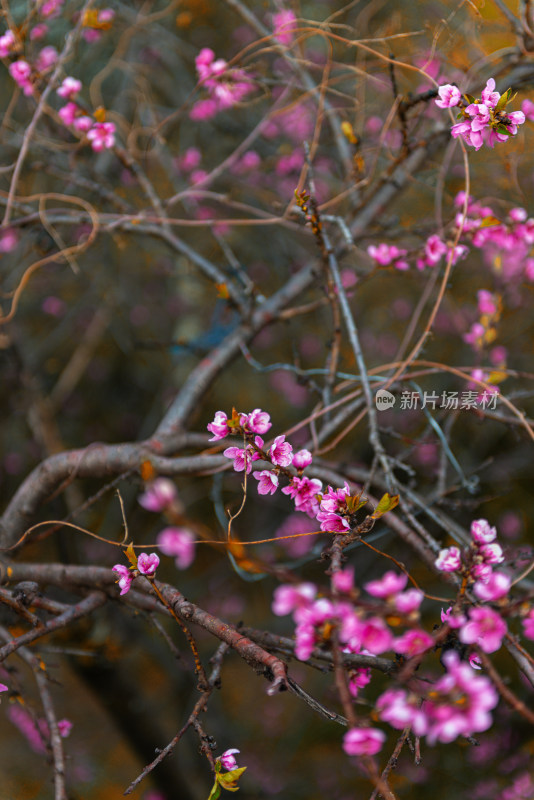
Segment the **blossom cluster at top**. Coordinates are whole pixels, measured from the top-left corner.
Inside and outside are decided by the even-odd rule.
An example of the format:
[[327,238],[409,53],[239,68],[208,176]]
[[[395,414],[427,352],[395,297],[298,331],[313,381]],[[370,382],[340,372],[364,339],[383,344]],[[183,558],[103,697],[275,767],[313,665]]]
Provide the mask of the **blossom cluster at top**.
[[193,106],[190,113],[191,119],[203,121],[211,118],[221,111],[231,108],[241,102],[254,88],[253,79],[242,69],[229,67],[228,62],[223,58],[216,59],[214,51],[209,48],[203,48],[194,59],[198,76],[201,83],[208,93],[208,98],[197,101]]
[[[485,144],[492,148],[496,142],[506,142],[508,138],[517,134],[518,126],[525,122],[525,113],[521,111],[506,112],[506,107],[512,98],[512,90],[508,89],[503,95],[495,90],[495,81],[492,77],[487,82],[480,98],[476,99],[469,95],[465,95],[467,102],[458,115],[459,121],[451,128],[451,134],[454,138],[461,137],[467,145],[473,146],[477,151]],[[437,106],[444,109],[459,106],[462,102],[462,94],[456,86],[450,84],[446,84],[439,87],[438,92],[439,97],[435,101]]]
[[[21,56],[23,43],[19,33],[9,29],[0,38],[0,58],[14,58],[9,65],[8,69],[12,78],[26,96],[30,96],[34,94],[42,78],[52,71],[58,61],[60,55],[54,46],[46,45],[33,57]],[[88,116],[74,101],[75,96],[81,91],[82,85],[78,79],[68,76],[63,81],[57,92],[59,96],[68,101],[58,112],[63,123],[79,133],[86,134],[93,150],[97,152],[115,146],[115,124]],[[101,36],[103,31],[110,27],[116,13],[111,7],[87,12],[83,18],[83,35],[87,42],[96,42]],[[30,42],[43,40],[48,35],[49,29],[48,21],[58,16],[63,4],[63,0],[47,0],[37,4],[37,12],[39,20],[29,31],[28,38]]]

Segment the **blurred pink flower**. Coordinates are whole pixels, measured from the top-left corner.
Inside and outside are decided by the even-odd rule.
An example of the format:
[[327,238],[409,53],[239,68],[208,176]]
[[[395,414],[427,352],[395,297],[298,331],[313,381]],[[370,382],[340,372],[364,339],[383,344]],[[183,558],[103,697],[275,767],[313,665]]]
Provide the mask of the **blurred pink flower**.
[[165,555],[175,557],[175,564],[180,569],[185,569],[189,567],[194,560],[195,554],[195,538],[193,532],[186,528],[172,526],[163,529],[157,536],[157,544],[161,552]]
[[352,728],[343,736],[343,748],[346,754],[351,756],[356,755],[374,755],[380,751],[386,738],[384,732],[375,728],[365,728]]
[[170,505],[177,499],[177,490],[175,484],[170,480],[166,478],[158,478],[151,483],[143,494],[139,497],[138,502],[146,509],[153,512],[161,512]]

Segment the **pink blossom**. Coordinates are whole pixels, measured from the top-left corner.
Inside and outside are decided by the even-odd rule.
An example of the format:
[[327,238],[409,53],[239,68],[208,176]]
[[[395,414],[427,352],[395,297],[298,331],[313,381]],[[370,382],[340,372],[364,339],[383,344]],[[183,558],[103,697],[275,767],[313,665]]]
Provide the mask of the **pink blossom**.
[[30,31],[29,37],[31,41],[38,41],[45,37],[48,32],[48,26],[44,23],[39,23],[33,27]]
[[280,435],[275,438],[270,450],[270,455],[272,463],[278,466],[287,467],[291,465],[292,461],[292,448],[291,444],[285,441],[285,435]]
[[367,583],[363,586],[369,594],[375,597],[384,598],[392,596],[403,590],[408,580],[407,576],[403,574],[397,574],[392,571],[388,571],[379,579]]
[[133,576],[130,570],[125,566],[121,564],[117,564],[111,569],[119,575],[119,579],[116,581],[121,589],[120,595],[124,595],[130,590],[131,584],[133,580]]
[[111,148],[115,145],[115,125],[111,122],[107,123],[105,122],[99,123],[97,122],[87,134],[87,138],[91,143],[93,151],[98,152]]
[[66,126],[73,125],[74,121],[79,110],[78,106],[73,102],[69,102],[59,110],[58,115]]
[[29,712],[24,708],[19,705],[12,704],[8,707],[7,712],[8,717],[11,723],[15,725],[26,739],[31,748],[36,752],[42,754],[46,753],[45,741],[49,736],[48,726],[44,720],[38,718],[37,723]]
[[500,572],[496,572],[491,574],[487,582],[477,581],[473,588],[474,593],[479,600],[492,602],[505,596],[508,592],[511,586],[511,579],[504,573]]
[[177,158],[175,163],[178,168],[186,172],[190,172],[191,170],[196,169],[200,165],[202,156],[200,150],[195,147],[189,147],[182,155]]
[[344,533],[350,530],[350,524],[345,518],[335,513],[319,511],[316,516],[317,519],[320,523],[320,529],[327,532],[334,532]]
[[521,109],[525,115],[526,118],[530,121],[534,121],[534,102],[528,99],[524,99],[521,105]]
[[431,745],[437,741],[448,743],[460,736],[469,736],[476,732],[487,730],[493,724],[489,711],[498,704],[498,696],[490,681],[485,676],[474,676],[470,667],[459,660],[458,655],[452,650],[442,656],[448,673],[438,680],[433,688],[432,699],[427,699],[423,706],[428,726],[427,739]]
[[394,600],[394,603],[396,610],[403,614],[410,614],[417,610],[423,601],[424,595],[422,591],[413,588],[397,594]]
[[529,639],[534,640],[534,609],[531,609],[526,616],[522,621],[524,632],[525,637]]
[[217,759],[225,770],[230,771],[238,768],[238,766],[234,754],[240,753],[240,750],[233,748],[227,750]]
[[11,52],[16,44],[16,40],[15,36],[9,28],[0,38],[0,58],[6,58]]
[[44,17],[54,17],[58,15],[63,4],[64,0],[47,0],[40,6],[39,13]]
[[274,494],[278,488],[279,480],[278,476],[273,472],[269,470],[261,470],[263,471],[254,473],[254,478],[258,480],[258,493],[262,495]]
[[18,243],[18,237],[16,232],[11,228],[4,228],[0,233],[0,253],[7,253],[13,251],[16,247]]
[[9,690],[9,687],[1,683],[0,684],[0,693]]
[[223,455],[227,458],[233,459],[233,467],[236,472],[241,472],[246,470],[246,473],[249,474],[252,468],[250,448],[245,449],[236,447],[230,447],[223,450]]
[[393,639],[391,632],[384,622],[380,617],[370,617],[363,625],[360,632],[361,647],[366,649],[374,655],[378,655],[388,650],[392,649]]
[[322,482],[317,479],[311,479],[305,476],[299,477],[294,476],[291,480],[290,484],[282,489],[282,493],[288,495],[294,500],[297,511],[305,513],[311,518],[315,518],[319,510],[319,503],[317,496],[322,488]]
[[332,576],[332,585],[333,589],[340,593],[348,594],[352,592],[354,588],[354,567],[350,566],[336,572]]
[[245,421],[240,423],[247,429],[258,434],[266,434],[273,424],[270,421],[270,415],[258,408],[253,410],[250,414],[244,417]]
[[394,640],[394,650],[408,657],[412,657],[423,653],[434,645],[434,640],[428,633],[423,630],[414,629],[408,631]]
[[491,77],[487,82],[484,90],[482,91],[481,96],[482,101],[484,104],[493,108],[497,105],[501,97],[500,93],[495,91],[495,80]]
[[376,702],[376,709],[380,720],[387,722],[396,729],[401,730],[409,726],[413,728],[415,734],[422,737],[427,731],[427,722],[419,700],[415,695],[409,694],[403,689],[389,689],[379,696]]
[[383,266],[388,265],[397,259],[405,255],[406,255],[407,250],[402,250],[393,245],[390,246],[384,243],[382,243],[377,246],[370,245],[367,249],[368,254],[379,264]]
[[495,301],[494,295],[490,292],[486,290],[480,290],[477,292],[478,308],[481,314],[487,314],[492,315],[497,312],[497,305]]
[[486,544],[494,541],[498,535],[495,527],[490,527],[489,522],[483,518],[472,522],[470,532],[474,541],[479,544]]
[[170,480],[166,478],[158,478],[150,484],[145,492],[139,497],[138,502],[146,509],[153,512],[160,512],[164,510],[174,502],[177,498],[177,492],[175,484]]
[[451,629],[456,629],[462,626],[467,620],[464,614],[457,615],[453,615],[453,607],[451,606],[445,612],[442,608],[440,615],[442,623],[448,624]]
[[218,105],[215,100],[209,98],[207,99],[199,100],[192,107],[189,115],[191,120],[196,121],[205,121],[211,118],[217,114],[219,110]]
[[297,452],[293,454],[293,466],[298,470],[302,470],[309,466],[312,462],[313,458],[311,453],[308,450],[304,449]]
[[296,18],[294,13],[290,10],[282,10],[273,14],[273,31],[274,37],[282,44],[287,46],[290,45],[293,40],[293,32],[296,26]]
[[75,130],[85,133],[89,131],[93,125],[93,119],[86,115],[81,115],[75,117],[72,123]]
[[478,554],[483,558],[484,563],[489,564],[496,564],[504,562],[504,557],[502,549],[499,544],[495,543],[481,545],[478,550]]
[[137,565],[140,573],[148,577],[154,576],[158,566],[159,566],[160,560],[158,555],[154,553],[150,554],[145,553],[141,553],[138,558]]
[[68,76],[63,81],[61,85],[57,90],[57,94],[61,97],[68,100],[72,100],[76,94],[80,92],[82,88],[82,84],[79,80],[72,77]]
[[361,688],[367,685],[371,680],[371,668],[357,668],[349,674],[349,689],[350,693],[353,697],[357,697],[358,691]]
[[290,613],[297,608],[308,607],[316,596],[317,590],[316,586],[312,583],[302,583],[295,586],[283,584],[275,589],[273,598],[272,611],[278,616],[283,616]]
[[225,412],[221,411],[217,411],[213,421],[207,425],[207,430],[214,434],[212,438],[208,441],[217,441],[225,438],[231,431],[227,423],[227,416]]
[[193,533],[189,529],[181,527],[170,526],[161,530],[157,537],[157,544],[160,550],[163,554],[171,557],[175,557],[175,563],[178,569],[187,569],[194,560],[195,554],[195,538]]
[[461,554],[459,548],[454,546],[447,548],[441,550],[438,557],[434,563],[437,569],[441,571],[450,572],[460,570],[462,566]]
[[61,737],[66,738],[70,735],[72,727],[73,727],[73,723],[67,719],[62,719],[57,722],[58,731]]
[[23,91],[25,95],[30,95],[33,91],[33,85],[31,82],[30,78],[32,71],[30,64],[23,60],[19,59],[9,65],[9,72],[11,76]]
[[386,738],[384,732],[375,728],[365,728],[352,728],[343,736],[343,748],[346,754],[350,756],[361,755],[374,755],[380,751]]
[[461,99],[461,93],[457,86],[449,84],[444,84],[438,88],[439,97],[435,101],[436,105],[441,108],[447,108],[457,106]]
[[35,62],[35,66],[38,72],[44,73],[50,70],[58,60],[59,54],[55,47],[51,46],[45,46],[39,53]]
[[507,631],[507,626],[505,622],[496,611],[487,606],[471,608],[469,612],[469,621],[461,627],[459,634],[460,640],[466,644],[478,644],[482,650],[487,653],[491,653],[500,649],[503,638]]
[[425,253],[426,263],[430,265],[435,265],[440,261],[443,255],[447,253],[448,249],[446,244],[442,241],[438,235],[434,234],[427,239],[425,246]]

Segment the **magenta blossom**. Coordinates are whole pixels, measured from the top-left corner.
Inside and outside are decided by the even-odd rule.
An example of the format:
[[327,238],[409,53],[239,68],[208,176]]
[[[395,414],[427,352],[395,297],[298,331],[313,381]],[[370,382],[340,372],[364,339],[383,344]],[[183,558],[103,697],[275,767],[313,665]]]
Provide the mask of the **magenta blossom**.
[[435,101],[436,105],[441,108],[447,108],[457,106],[461,99],[461,93],[457,86],[446,84],[438,87],[438,93],[439,97]]
[[293,454],[293,466],[298,470],[302,470],[309,466],[312,462],[312,454],[308,450],[304,449],[297,452]]
[[350,530],[350,523],[344,518],[337,514],[329,512],[319,511],[316,516],[317,520],[320,522],[320,529],[327,532],[340,533],[345,533]]
[[350,756],[369,755],[374,755],[380,751],[386,738],[384,732],[375,728],[365,728],[352,728],[344,735],[343,742],[343,748],[346,754]]
[[441,550],[438,557],[435,562],[436,568],[441,571],[450,572],[460,570],[462,566],[461,555],[459,548],[452,546],[454,547],[446,548]]
[[133,579],[133,575],[131,571],[125,566],[121,564],[117,564],[111,569],[119,575],[117,582],[121,590],[119,595],[124,595],[130,590]]
[[534,640],[534,609],[531,609],[526,616],[522,621],[524,631],[524,635],[529,639]]
[[332,576],[332,585],[333,589],[342,594],[350,594],[354,588],[354,567],[350,566],[336,572]]
[[175,557],[175,563],[178,569],[185,569],[189,567],[194,560],[195,554],[195,538],[193,533],[186,528],[180,527],[166,527],[157,535],[157,543],[160,550],[164,555]]
[[276,437],[270,449],[270,455],[272,463],[278,466],[287,467],[291,465],[292,461],[292,448],[291,444],[285,441],[285,435],[281,435]]
[[294,500],[295,504],[296,510],[305,513],[312,518],[315,518],[319,510],[319,503],[317,496],[322,488],[322,484],[320,480],[301,477],[292,477],[290,484],[282,489],[282,493],[288,495]]
[[9,687],[1,683],[0,684],[0,693],[3,692],[8,691],[9,689]]
[[66,738],[70,735],[72,727],[73,727],[73,723],[67,719],[62,719],[57,722],[58,731],[61,737]]
[[87,134],[87,138],[91,143],[92,151],[99,152],[103,150],[112,148],[115,144],[115,125],[111,122],[107,123],[105,122],[99,123],[97,122]]
[[154,576],[158,566],[159,566],[160,560],[158,555],[154,553],[150,554],[145,553],[141,553],[138,558],[137,566],[140,573],[148,577]]
[[254,478],[258,480],[258,493],[264,495],[270,494],[273,495],[277,490],[279,482],[278,476],[274,472],[267,470],[261,470],[263,471],[254,473]]
[[296,26],[296,18],[293,11],[284,9],[273,14],[273,31],[274,37],[282,44],[287,46],[290,45],[293,40],[293,32]]
[[234,754],[240,753],[240,750],[233,748],[227,750],[217,759],[225,770],[230,771],[238,768],[238,766]]
[[499,599],[505,596],[508,592],[511,586],[511,579],[505,573],[499,572],[493,572],[490,576],[487,582],[477,581],[473,588],[474,593],[479,600],[491,602]]
[[208,441],[217,441],[225,438],[231,431],[227,423],[227,416],[225,412],[221,411],[217,411],[213,421],[207,425],[207,430],[214,434],[212,438]]
[[275,589],[272,610],[277,616],[282,616],[290,613],[297,608],[308,607],[316,596],[317,588],[313,583],[303,583],[295,586],[291,585],[281,585]]
[[265,435],[272,426],[270,419],[270,415],[258,408],[252,411],[249,415],[242,415],[241,420],[241,424],[248,430],[257,434]]
[[460,628],[459,635],[460,641],[466,644],[478,644],[481,649],[487,653],[492,653],[500,649],[504,637],[507,631],[507,626],[505,622],[497,612],[490,608],[484,607],[472,607],[469,612],[469,621]]
[[374,580],[364,585],[365,590],[374,597],[385,598],[392,596],[403,590],[406,585],[408,579],[406,575],[402,574],[399,575],[392,571],[388,571],[380,579]]
[[61,97],[68,100],[72,100],[76,94],[80,92],[82,88],[82,84],[79,80],[72,77],[68,76],[63,81],[61,85],[57,90],[57,94]]
[[424,712],[422,708],[419,700],[414,694],[409,694],[403,689],[389,689],[379,696],[376,702],[376,707],[379,718],[388,723],[396,729],[401,730],[409,726],[413,728],[414,733],[419,737],[427,733],[427,724]]
[[434,644],[434,640],[428,633],[423,630],[414,629],[408,631],[394,640],[394,650],[408,657],[412,657],[420,654],[431,648]]
[[147,510],[154,512],[160,512],[164,510],[176,500],[177,496],[177,492],[175,484],[170,480],[166,478],[158,478],[150,484],[145,492],[139,497],[138,502]]
[[410,614],[417,610],[423,601],[424,595],[422,591],[413,588],[397,594],[394,600],[394,603],[396,610],[403,614]]
[[6,58],[14,48],[16,44],[16,40],[15,36],[9,28],[0,38],[0,58]]

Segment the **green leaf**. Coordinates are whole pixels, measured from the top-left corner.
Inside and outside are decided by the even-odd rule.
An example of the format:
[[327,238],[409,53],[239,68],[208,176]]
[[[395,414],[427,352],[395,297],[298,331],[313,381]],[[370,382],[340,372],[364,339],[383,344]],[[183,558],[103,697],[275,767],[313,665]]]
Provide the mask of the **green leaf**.
[[359,494],[346,498],[347,507],[348,511],[352,514],[356,512],[363,506],[367,503],[367,498],[360,492]]
[[216,800],[220,797],[221,791],[220,787],[218,783],[218,782],[217,778],[211,790],[208,800]]
[[374,512],[370,517],[372,519],[378,519],[386,513],[393,510],[397,506],[399,502],[399,495],[391,495],[386,492],[380,500]]
[[500,98],[495,108],[495,112],[501,111],[505,108],[509,101],[510,96],[511,92],[511,89],[508,89]]
[[474,104],[475,103],[475,99],[472,95],[465,93],[464,96],[468,101],[470,104]]
[[510,136],[511,132],[508,130],[507,126],[501,123],[502,124],[497,125],[496,130],[500,133]]

